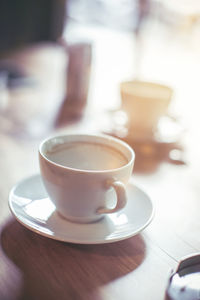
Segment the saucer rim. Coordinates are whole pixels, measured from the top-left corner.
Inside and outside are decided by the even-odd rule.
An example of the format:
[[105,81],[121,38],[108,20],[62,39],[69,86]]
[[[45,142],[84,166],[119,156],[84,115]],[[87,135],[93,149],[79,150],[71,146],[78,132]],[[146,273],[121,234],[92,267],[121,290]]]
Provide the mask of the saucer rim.
[[[149,195],[141,188],[136,184],[131,181],[127,184],[133,186],[146,197],[151,205],[151,213],[146,223],[138,229],[132,232],[130,230],[130,234],[125,234],[120,237],[104,239],[95,240],[95,238],[92,242],[90,238],[90,240],[82,240],[67,238],[62,238],[55,235],[49,234],[44,232],[29,225],[21,220],[15,212],[15,211],[12,204],[12,198],[13,192],[17,186],[18,186],[28,179],[29,179],[40,176],[40,174],[36,174],[34,175],[25,177],[25,178],[16,183],[10,191],[8,201],[8,205],[11,212],[14,218],[23,226],[33,232],[47,238],[58,241],[67,243],[91,245],[98,244],[105,244],[112,243],[128,239],[138,234],[144,230],[152,221],[154,217],[155,213],[155,207]],[[76,225],[87,226],[91,225],[91,226],[95,223],[87,224],[89,223],[84,224],[74,223]],[[63,219],[68,223],[73,224],[73,222],[71,222],[62,218]],[[61,217],[57,212],[57,216],[60,220]],[[109,218],[109,215],[106,215],[105,218]],[[50,200],[48,196],[46,197]]]

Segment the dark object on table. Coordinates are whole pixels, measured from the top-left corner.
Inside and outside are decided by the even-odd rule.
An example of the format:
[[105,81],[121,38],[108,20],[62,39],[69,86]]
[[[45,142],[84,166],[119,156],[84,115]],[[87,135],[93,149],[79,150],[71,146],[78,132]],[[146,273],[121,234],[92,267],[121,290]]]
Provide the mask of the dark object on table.
[[183,259],[182,259],[178,265],[177,269],[174,271],[170,277],[167,289],[166,296],[166,300],[199,300],[200,298],[200,254],[196,254]]

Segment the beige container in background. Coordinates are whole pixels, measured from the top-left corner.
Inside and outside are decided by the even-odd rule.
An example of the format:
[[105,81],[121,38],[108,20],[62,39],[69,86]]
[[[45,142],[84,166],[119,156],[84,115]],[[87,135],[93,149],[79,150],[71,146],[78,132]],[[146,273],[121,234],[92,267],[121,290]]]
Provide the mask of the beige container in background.
[[163,85],[151,82],[137,81],[127,81],[120,84],[121,93],[122,109],[127,113],[129,120],[129,127],[130,131],[136,131],[140,134],[145,136],[150,135],[156,130],[158,122],[161,116],[166,114],[172,97],[173,91],[170,87]]

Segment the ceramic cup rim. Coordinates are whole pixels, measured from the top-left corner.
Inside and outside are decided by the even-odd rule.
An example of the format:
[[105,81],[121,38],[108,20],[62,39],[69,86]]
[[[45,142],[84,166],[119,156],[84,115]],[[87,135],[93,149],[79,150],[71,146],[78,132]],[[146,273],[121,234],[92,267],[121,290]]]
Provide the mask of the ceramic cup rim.
[[[126,168],[130,166],[134,163],[135,159],[135,153],[133,149],[125,142],[121,140],[111,136],[103,134],[60,134],[58,135],[54,135],[45,139],[40,143],[39,148],[39,155],[52,166],[59,168],[63,170],[69,170],[76,173],[81,173],[79,172],[86,174],[98,174],[102,173],[104,174],[112,172],[117,172]],[[101,138],[105,140],[109,140],[119,144],[128,150],[131,156],[130,160],[126,155],[128,162],[122,166],[118,168],[109,169],[103,170],[88,170],[76,168],[74,168],[62,165],[51,160],[43,153],[42,149],[45,144],[56,138],[68,138],[72,137],[76,137],[78,142],[81,136],[82,138],[85,137],[85,141],[87,141],[87,138]],[[114,150],[115,149],[117,147],[113,146]]]
[[[120,84],[120,89],[121,93],[127,94],[133,96],[140,98],[147,99],[158,99],[162,101],[164,100],[164,98],[167,100],[171,99],[174,91],[173,92],[173,88],[169,86],[169,85],[154,81],[140,80],[129,80],[125,81],[122,81]],[[150,87],[154,89],[158,88],[161,90],[165,91],[167,94],[167,96],[163,97],[158,97],[156,94],[152,97],[145,95],[138,95],[138,92],[127,91],[127,87],[135,87],[133,86],[138,86],[142,87],[146,86]]]

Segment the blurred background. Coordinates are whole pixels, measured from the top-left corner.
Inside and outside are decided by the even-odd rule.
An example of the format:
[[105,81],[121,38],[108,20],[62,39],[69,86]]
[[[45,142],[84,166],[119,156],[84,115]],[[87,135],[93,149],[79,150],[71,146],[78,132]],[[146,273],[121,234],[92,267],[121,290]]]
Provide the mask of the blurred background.
[[[11,144],[15,141],[23,143],[39,141],[44,137],[55,132],[77,131],[98,131],[110,134],[126,140],[138,152],[138,156],[151,162],[150,171],[153,163],[164,161],[177,164],[185,164],[191,156],[197,155],[193,146],[190,152],[184,151],[193,141],[198,141],[199,129],[199,106],[200,92],[199,88],[200,52],[200,4],[198,0],[67,0],[16,0],[12,1],[1,1],[0,6],[0,131],[2,143],[9,138]],[[135,80],[165,85],[174,91],[166,113],[160,117],[157,126],[149,136],[138,134],[138,128],[130,127],[131,120],[129,114],[123,108],[120,86],[122,82]],[[139,166],[139,170],[143,172],[148,164],[146,160],[143,166]]]
[[[155,220],[144,233],[125,246],[130,252],[113,252],[116,260],[124,258],[126,262],[121,261],[123,271],[135,254],[138,268],[133,272],[116,280],[100,272],[97,277],[98,286],[94,285],[92,289],[100,288],[97,297],[110,297],[132,286],[131,279],[137,288],[140,278],[145,279],[149,288],[149,277],[154,278],[152,287],[157,296],[164,290],[172,263],[200,248],[199,233],[199,201],[200,187],[199,183],[200,155],[200,6],[200,0],[0,0],[0,168],[1,172],[0,189],[0,212],[1,228],[4,232],[4,249],[10,259],[6,258],[2,250],[1,273],[2,281],[0,292],[2,299],[15,299],[25,283],[26,296],[36,295],[35,286],[40,280],[41,292],[48,287],[48,295],[62,293],[66,296],[66,286],[65,277],[59,281],[55,277],[55,271],[49,278],[45,273],[63,265],[65,274],[66,270],[62,254],[66,257],[66,247],[59,253],[59,260],[51,261],[57,248],[52,245],[49,258],[45,261],[47,266],[46,270],[35,263],[37,252],[41,258],[46,257],[46,241],[30,237],[11,219],[7,202],[10,189],[23,178],[39,172],[38,157],[38,146],[43,139],[52,134],[83,132],[99,132],[115,136],[129,143],[136,153],[133,181],[149,194],[156,206]],[[90,267],[98,255],[110,259],[109,249],[106,245],[105,251],[84,248],[84,254],[92,256]],[[76,251],[75,260],[83,249],[70,247],[70,252]],[[158,276],[160,284],[156,285]]]

